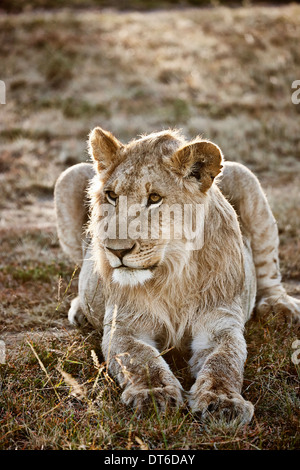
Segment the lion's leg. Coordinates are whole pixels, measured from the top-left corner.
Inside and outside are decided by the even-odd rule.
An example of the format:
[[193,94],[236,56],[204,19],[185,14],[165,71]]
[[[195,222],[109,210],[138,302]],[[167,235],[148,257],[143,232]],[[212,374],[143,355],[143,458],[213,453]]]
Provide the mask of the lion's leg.
[[121,326],[117,319],[114,327],[114,319],[108,320],[109,315],[106,314],[102,345],[102,351],[110,371],[117,379],[119,383],[124,389],[122,396],[122,402],[135,408],[140,412],[143,411],[152,404],[154,399],[157,405],[161,410],[165,409],[167,404],[178,406],[182,401],[182,388],[180,384],[161,355],[151,339],[147,339],[146,335],[138,336],[137,334],[127,330],[125,325]]
[[256,308],[259,313],[265,312],[282,313],[297,322],[300,322],[300,301],[292,297],[287,295],[286,291],[281,282],[281,275],[279,267],[279,240],[277,224],[272,213],[270,206],[258,180],[252,172],[242,165],[230,162],[226,162],[224,169],[224,173],[220,181],[220,188],[224,194],[232,204],[236,210],[240,218],[242,230],[246,235],[250,237],[254,263],[255,264],[257,281],[257,303]]
[[190,362],[193,374],[196,376],[196,380],[190,391],[190,397],[189,401],[192,411],[198,414],[204,419],[211,416],[215,418],[222,418],[226,420],[236,420],[240,423],[249,423],[253,415],[254,409],[253,405],[242,397],[241,393],[243,378],[244,363],[246,359],[246,346],[242,331],[244,327],[232,324],[230,327],[230,322],[221,329],[219,326],[222,322],[218,321],[215,325],[204,326],[193,339],[192,348],[193,353]]

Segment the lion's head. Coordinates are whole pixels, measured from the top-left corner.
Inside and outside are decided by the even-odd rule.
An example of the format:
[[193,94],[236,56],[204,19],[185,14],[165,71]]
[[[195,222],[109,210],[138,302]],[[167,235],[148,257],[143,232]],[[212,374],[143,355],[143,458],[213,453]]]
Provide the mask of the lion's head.
[[178,266],[186,263],[191,253],[191,244],[198,240],[200,236],[198,216],[204,215],[200,208],[205,206],[207,195],[215,177],[220,173],[222,166],[222,153],[218,146],[206,140],[197,139],[187,143],[178,131],[165,131],[144,136],[124,145],[110,133],[97,126],[91,133],[89,139],[89,150],[95,164],[96,174],[90,188],[92,212],[90,229],[102,272],[105,270],[113,280],[123,286],[142,284],[154,277],[157,269],[165,263],[177,260]]

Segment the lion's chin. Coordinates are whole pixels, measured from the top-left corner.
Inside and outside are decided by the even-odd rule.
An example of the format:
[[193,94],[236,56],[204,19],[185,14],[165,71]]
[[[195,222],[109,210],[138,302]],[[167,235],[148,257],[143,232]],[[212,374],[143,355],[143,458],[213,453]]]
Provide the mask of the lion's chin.
[[113,271],[112,278],[113,282],[118,283],[120,286],[125,287],[123,286],[132,287],[138,285],[142,285],[153,277],[153,272],[149,269],[141,269],[119,268],[115,268]]

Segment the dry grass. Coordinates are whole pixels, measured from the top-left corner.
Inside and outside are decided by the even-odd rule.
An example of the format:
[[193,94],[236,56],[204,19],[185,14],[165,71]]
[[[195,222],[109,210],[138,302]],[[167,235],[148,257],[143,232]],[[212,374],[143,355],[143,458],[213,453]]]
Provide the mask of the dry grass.
[[[172,126],[181,127],[190,138],[199,133],[215,141],[224,151],[226,158],[246,163],[260,177],[278,221],[281,241],[280,257],[284,279],[289,293],[300,296],[300,172],[299,107],[291,103],[291,83],[299,77],[300,6],[289,5],[282,7],[225,8],[172,10],[142,13],[134,12],[59,10],[40,12],[30,11],[17,15],[9,14],[0,16],[1,78],[7,85],[7,104],[0,107],[0,173],[1,247],[0,270],[0,327],[7,346],[7,363],[0,366],[0,449],[7,449],[221,449],[299,449],[299,369],[291,360],[293,342],[297,337],[297,331],[286,327],[280,318],[251,319],[246,330],[249,355],[245,372],[244,395],[256,405],[254,421],[247,428],[238,428],[220,423],[199,423],[184,405],[177,413],[169,411],[159,419],[153,407],[144,419],[138,419],[134,412],[121,405],[119,388],[107,374],[100,355],[97,363],[93,349],[99,354],[99,340],[92,334],[84,335],[69,328],[66,316],[68,306],[76,291],[77,273],[61,252],[55,231],[52,198],[54,182],[62,170],[74,163],[87,160],[85,141],[90,128],[99,124],[126,141],[138,134]],[[184,382],[190,381],[183,363],[176,372]]]
[[[285,328],[278,320],[250,322],[247,329],[249,349],[249,359],[246,367],[244,394],[256,404],[256,412],[253,422],[247,427],[238,428],[235,424],[227,425],[222,422],[199,423],[185,405],[176,412],[168,410],[164,416],[158,417],[154,407],[142,419],[137,417],[134,412],[119,404],[120,391],[116,383],[108,376],[100,355],[95,359],[95,339],[70,331],[60,335],[58,331],[34,336],[28,333],[25,339],[13,347],[8,343],[11,356],[7,365],[2,367],[3,386],[1,421],[1,449],[140,449],[142,445],[149,449],[297,449],[299,445],[299,399],[294,365],[290,362],[292,335],[288,335]],[[183,380],[187,378],[186,370],[182,369],[176,372]]]

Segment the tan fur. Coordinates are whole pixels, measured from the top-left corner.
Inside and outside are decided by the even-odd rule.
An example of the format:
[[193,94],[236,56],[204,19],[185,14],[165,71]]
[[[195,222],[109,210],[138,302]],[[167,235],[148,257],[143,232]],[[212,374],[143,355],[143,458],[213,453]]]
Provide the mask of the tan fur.
[[[168,403],[180,404],[182,400],[182,388],[160,353],[164,348],[173,347],[190,352],[190,365],[196,380],[188,395],[192,410],[204,417],[213,412],[214,416],[225,416],[249,422],[253,414],[253,405],[241,397],[246,347],[243,332],[245,322],[249,319],[255,303],[257,287],[258,308],[286,309],[299,319],[300,307],[296,300],[288,297],[280,282],[277,227],[266,199],[255,176],[242,165],[224,162],[221,151],[215,144],[199,139],[187,143],[178,131],[166,131],[145,136],[124,145],[106,131],[96,127],[90,135],[89,148],[95,165],[75,166],[61,176],[56,186],[56,205],[59,236],[63,247],[78,263],[84,220],[84,198],[88,190],[90,203],[88,231],[84,244],[86,250],[79,281],[79,297],[73,301],[68,318],[75,324],[83,314],[96,329],[103,331],[102,350],[110,369],[124,389],[121,399],[127,404],[142,409],[154,397],[163,410]],[[121,196],[126,196],[127,205],[142,204],[141,216],[149,218],[150,211],[159,211],[158,206],[153,209],[147,202],[150,193],[162,196],[161,207],[184,204],[201,205],[204,219],[203,230],[203,244],[199,249],[187,250],[187,238],[175,239],[151,238],[150,232],[143,238],[101,236],[101,210],[109,199],[112,212],[108,220],[108,225],[117,218],[121,231]],[[157,218],[157,229],[165,224]],[[215,177],[220,173],[223,164],[223,174],[214,182]],[[175,224],[171,219],[167,224],[175,228]]]

